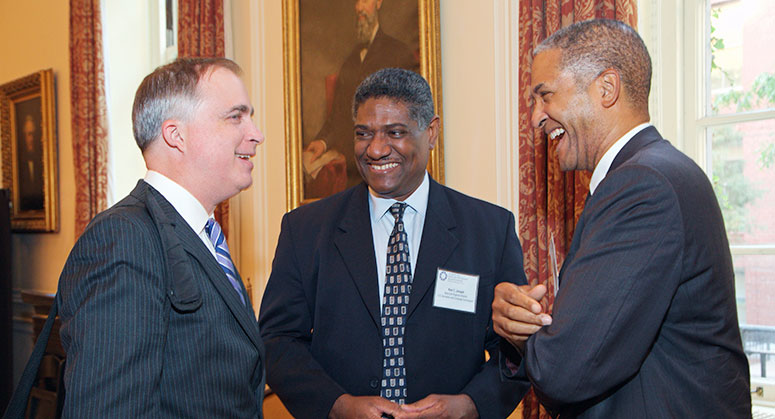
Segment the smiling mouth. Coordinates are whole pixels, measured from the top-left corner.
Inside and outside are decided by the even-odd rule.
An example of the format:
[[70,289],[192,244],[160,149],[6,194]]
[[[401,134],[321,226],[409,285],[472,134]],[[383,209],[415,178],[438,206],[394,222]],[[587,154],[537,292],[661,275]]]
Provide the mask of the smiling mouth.
[[370,164],[370,167],[374,170],[383,171],[392,169],[397,167],[400,165],[397,163],[385,163],[383,164]]
[[245,160],[249,160],[251,157],[251,155],[245,154],[243,154],[235,153],[238,158]]
[[560,138],[565,134],[565,130],[561,127],[558,127],[553,130],[548,134],[548,138],[551,140],[559,139]]

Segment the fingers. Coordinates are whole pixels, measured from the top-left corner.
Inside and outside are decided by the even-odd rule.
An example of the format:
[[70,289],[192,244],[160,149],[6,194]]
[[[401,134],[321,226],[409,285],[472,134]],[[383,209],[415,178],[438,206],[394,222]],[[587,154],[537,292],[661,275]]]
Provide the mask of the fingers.
[[464,394],[454,395],[445,395],[431,394],[425,398],[412,404],[401,406],[404,413],[400,419],[411,418],[432,418],[436,419],[443,418],[476,418],[478,415],[475,405],[469,396]]
[[402,410],[400,405],[396,403],[390,401],[381,397],[373,397],[371,401],[373,402],[373,406],[378,414],[379,417],[389,417],[398,418]]
[[[527,294],[527,296],[533,299],[537,302],[544,298],[547,291],[547,287],[543,284],[539,284],[535,286],[524,285],[519,287],[520,291],[521,291]],[[537,315],[539,313],[534,311]]]
[[428,409],[434,406],[437,401],[431,395],[413,403],[401,406],[402,410],[409,412],[415,413],[423,411]]
[[493,311],[507,319],[542,326],[551,324],[551,317],[544,312],[539,300],[545,296],[547,290],[544,285],[530,286],[517,286],[514,284],[505,282],[499,284],[495,287],[493,305]]
[[401,410],[399,405],[383,398],[376,396],[353,396],[348,394],[344,394],[337,399],[329,413],[329,417],[335,419],[351,419],[372,418],[379,419],[383,417],[383,412],[395,417],[400,414]]
[[492,306],[492,313],[494,331],[514,344],[526,341],[529,336],[535,333],[543,327],[551,324],[553,318],[544,312],[538,301],[545,296],[547,290],[544,285],[530,286],[519,286],[505,282],[498,284],[495,288],[494,298]]

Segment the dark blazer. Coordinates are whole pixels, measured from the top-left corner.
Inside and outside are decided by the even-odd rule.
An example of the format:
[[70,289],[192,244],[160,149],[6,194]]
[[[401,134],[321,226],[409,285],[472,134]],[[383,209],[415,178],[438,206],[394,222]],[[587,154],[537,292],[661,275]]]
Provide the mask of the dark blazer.
[[195,233],[162,195],[141,180],[128,197],[95,217],[75,245],[60,276],[58,299],[62,324],[60,333],[67,358],[64,383],[66,391],[64,415],[72,418],[102,417],[251,418],[260,417],[264,391],[263,346],[252,308],[243,304],[213,256]]
[[[321,418],[327,416],[336,399],[345,392],[354,395],[379,395],[382,366],[378,281],[368,204],[367,186],[362,183],[339,194],[301,207],[285,215],[271,274],[263,299],[259,320],[267,351],[267,382],[296,418]],[[469,394],[483,418],[504,418],[513,410],[528,388],[527,383],[501,382],[498,369],[498,346],[500,339],[492,330],[491,313],[494,285],[503,281],[525,284],[521,250],[515,231],[513,215],[504,209],[456,192],[431,180],[428,206],[409,301],[405,335],[408,404],[432,394]],[[476,314],[432,307],[437,268],[479,275]],[[492,358],[485,363],[485,349]]]
[[721,213],[707,176],[696,164],[662,138],[653,126],[640,132],[618,153],[607,175],[586,204],[575,231],[570,249],[560,273],[560,286],[553,313],[553,324],[528,339],[524,364],[541,402],[564,417],[605,418],[628,418],[751,417],[748,362],[742,348],[736,310],[732,262]]
[[325,140],[329,149],[336,149],[344,155],[347,166],[347,174],[350,181],[348,187],[359,183],[361,178],[355,163],[353,143],[353,129],[352,106],[355,91],[362,81],[369,75],[383,68],[402,68],[414,71],[419,71],[419,62],[409,47],[403,42],[384,33],[380,27],[368,49],[363,61],[360,60],[360,53],[365,45],[357,45],[348,56],[342,65],[338,74],[331,111],[315,139],[321,138]]

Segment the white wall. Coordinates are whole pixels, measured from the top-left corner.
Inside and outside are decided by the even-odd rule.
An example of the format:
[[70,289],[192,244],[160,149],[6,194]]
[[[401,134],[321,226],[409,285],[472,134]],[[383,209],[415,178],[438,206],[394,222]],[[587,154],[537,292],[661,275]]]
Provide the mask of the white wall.
[[154,21],[153,7],[157,1],[134,1],[131,8],[122,2],[110,1],[103,1],[103,34],[105,69],[106,74],[109,134],[109,195],[108,204],[112,205],[125,196],[134,188],[138,179],[144,177],[145,165],[141,153],[134,140],[132,132],[131,113],[135,92],[143,78],[147,74],[158,64],[158,52],[149,47],[153,44],[154,34],[158,31]]

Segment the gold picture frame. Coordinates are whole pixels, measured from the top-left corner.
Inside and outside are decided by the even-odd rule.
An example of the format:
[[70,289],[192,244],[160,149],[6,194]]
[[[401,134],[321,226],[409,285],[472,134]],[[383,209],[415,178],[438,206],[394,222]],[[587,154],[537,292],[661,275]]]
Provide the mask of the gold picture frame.
[[11,190],[11,227],[14,232],[57,232],[59,227],[58,216],[58,195],[56,105],[54,85],[54,77],[52,69],[46,69],[4,84],[0,86],[0,120],[2,148],[2,177],[3,187]]
[[[288,210],[343,189],[340,176],[332,192],[325,183],[319,197],[311,193],[314,173],[302,160],[308,156],[309,144],[316,136],[309,134],[328,124],[319,122],[337,111],[336,96],[329,91],[342,88],[335,78],[344,72],[347,58],[356,54],[355,20],[359,18],[354,9],[355,0],[335,0],[323,2],[316,0],[283,0],[284,91],[285,101],[286,169],[286,202]],[[402,41],[396,41],[391,35],[410,39],[405,44],[413,54],[417,70],[429,82],[434,99],[436,113],[442,116],[441,60],[440,53],[439,0],[392,0],[382,3],[378,16],[379,27],[372,33],[369,48],[377,44],[376,37],[382,36],[384,18],[384,34],[396,45]],[[443,128],[429,158],[428,171],[435,180],[444,183]],[[352,168],[346,168],[344,177],[348,186],[361,178],[354,179]],[[417,17],[417,33],[413,32],[412,18],[407,19],[406,14]],[[365,46],[359,60],[365,64],[367,52]],[[338,156],[340,162],[346,162],[347,151]],[[408,30],[395,30],[400,25],[412,25]],[[303,50],[305,41],[312,45]],[[321,103],[320,97],[325,97],[326,104]],[[317,98],[318,102],[309,99]]]

